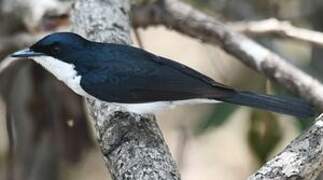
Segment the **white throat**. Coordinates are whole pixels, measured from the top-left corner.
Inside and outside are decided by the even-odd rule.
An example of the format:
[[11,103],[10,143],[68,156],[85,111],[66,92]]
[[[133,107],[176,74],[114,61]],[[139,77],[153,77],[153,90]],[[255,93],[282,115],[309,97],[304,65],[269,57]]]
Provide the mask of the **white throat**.
[[80,85],[81,77],[82,76],[78,75],[74,65],[72,64],[67,63],[57,59],[50,56],[38,56],[36,57],[32,57],[33,60],[38,63],[55,76],[58,80],[62,81],[71,89],[76,93],[82,96],[84,96],[89,97],[88,93],[85,92]]

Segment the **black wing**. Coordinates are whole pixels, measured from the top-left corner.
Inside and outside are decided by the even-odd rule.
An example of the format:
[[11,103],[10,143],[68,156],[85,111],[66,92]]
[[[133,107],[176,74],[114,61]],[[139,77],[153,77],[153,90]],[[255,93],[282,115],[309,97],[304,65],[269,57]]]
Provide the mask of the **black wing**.
[[221,99],[230,96],[236,92],[232,89],[216,82],[204,75],[188,67],[168,59],[157,56],[138,48],[128,46],[112,44],[105,44],[103,48],[102,43],[96,52],[100,51],[100,58],[93,61],[100,61],[100,67],[92,70],[82,76],[81,85],[86,92],[99,99],[110,102],[127,103],[140,103],[158,101],[163,101],[182,100],[196,98],[210,98]]

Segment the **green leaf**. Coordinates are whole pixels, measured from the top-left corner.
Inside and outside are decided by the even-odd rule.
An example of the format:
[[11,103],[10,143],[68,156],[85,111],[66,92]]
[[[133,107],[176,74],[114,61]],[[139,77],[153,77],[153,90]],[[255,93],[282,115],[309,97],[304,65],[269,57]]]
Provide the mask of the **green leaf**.
[[302,131],[308,128],[312,125],[313,125],[314,120],[316,119],[314,118],[297,118],[297,122],[296,124],[299,129],[300,130]]
[[283,134],[283,132],[278,122],[277,116],[270,112],[268,112],[257,110],[253,110],[251,116],[251,121],[250,126],[248,132],[248,142],[251,149],[254,153],[261,164],[265,163],[268,157],[282,138]]
[[217,127],[221,125],[227,120],[230,115],[234,113],[238,106],[226,103],[222,103],[217,105],[216,105],[213,111],[210,116],[209,116],[203,120],[201,122],[197,127],[195,132],[196,132],[197,135],[203,133],[207,130],[212,127]]

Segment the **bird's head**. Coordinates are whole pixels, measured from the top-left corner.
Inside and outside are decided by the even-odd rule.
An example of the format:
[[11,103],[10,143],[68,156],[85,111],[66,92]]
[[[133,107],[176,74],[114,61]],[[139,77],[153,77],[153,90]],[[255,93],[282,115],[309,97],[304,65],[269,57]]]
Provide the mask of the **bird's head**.
[[91,58],[83,57],[88,55],[88,48],[92,43],[89,41],[74,33],[66,32],[60,32],[51,34],[43,38],[28,48],[23,50],[18,51],[12,54],[11,57],[20,58],[27,58],[33,60],[41,65],[51,73],[58,79],[62,81],[73,90],[80,95],[84,95],[83,91],[79,87],[81,77],[83,72],[87,71],[89,66],[92,66]]
[[74,52],[81,52],[87,45],[89,41],[85,39],[77,34],[69,32],[57,32],[59,33],[54,33],[47,36],[43,38],[34,44],[29,48],[22,50],[16,52],[11,55],[13,57],[24,57],[33,59],[36,57],[43,56],[47,56],[52,57],[56,59],[58,59],[67,63],[73,63],[73,57],[70,56],[76,53]]

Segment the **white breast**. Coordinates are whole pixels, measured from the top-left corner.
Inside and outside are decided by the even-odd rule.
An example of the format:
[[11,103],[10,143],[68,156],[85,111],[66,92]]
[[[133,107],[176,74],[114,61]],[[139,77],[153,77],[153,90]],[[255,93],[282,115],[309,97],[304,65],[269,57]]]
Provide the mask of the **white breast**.
[[90,95],[84,91],[80,85],[81,77],[82,76],[78,75],[74,65],[72,64],[66,63],[63,61],[57,59],[50,56],[40,56],[36,57],[33,57],[33,60],[41,65],[48,71],[54,75],[57,79],[62,81],[71,89],[76,93],[82,96],[90,97]]

